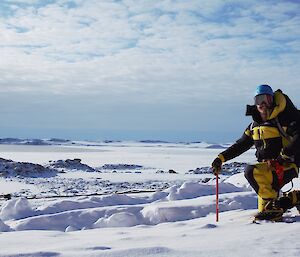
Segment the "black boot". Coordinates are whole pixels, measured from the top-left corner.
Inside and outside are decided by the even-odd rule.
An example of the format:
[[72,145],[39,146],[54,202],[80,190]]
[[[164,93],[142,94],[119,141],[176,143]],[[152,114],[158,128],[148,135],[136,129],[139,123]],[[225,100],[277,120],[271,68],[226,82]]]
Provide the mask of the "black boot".
[[277,200],[270,200],[265,206],[264,210],[260,212],[255,215],[255,220],[263,220],[276,221],[280,221],[282,220],[282,216],[284,212],[284,209],[279,206],[278,207]]
[[277,200],[275,201],[275,205],[279,207],[283,208],[284,212],[291,208],[296,207],[300,214],[300,190],[295,190],[288,193],[284,193],[284,195]]

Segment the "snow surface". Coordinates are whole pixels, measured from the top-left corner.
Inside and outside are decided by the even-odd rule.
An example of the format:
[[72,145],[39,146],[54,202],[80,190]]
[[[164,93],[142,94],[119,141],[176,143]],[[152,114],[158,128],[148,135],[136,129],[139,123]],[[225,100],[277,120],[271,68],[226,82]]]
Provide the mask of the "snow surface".
[[[292,223],[270,223],[252,224],[251,219],[257,208],[257,197],[244,178],[243,173],[237,172],[220,175],[220,222],[215,222],[215,177],[208,173],[194,174],[190,170],[204,170],[222,149],[209,148],[207,144],[171,144],[163,142],[106,142],[105,146],[81,142],[80,146],[64,141],[53,140],[51,146],[42,144],[38,146],[13,144],[0,146],[0,157],[12,161],[17,170],[11,170],[0,179],[0,193],[13,193],[13,199],[6,201],[1,199],[0,220],[0,256],[108,256],[112,257],[123,256],[169,256],[173,257],[192,256],[299,256],[298,231],[300,227],[300,218],[295,216]],[[242,156],[233,160],[237,162],[254,162],[253,149]],[[37,167],[36,164],[51,169],[49,177],[46,168],[43,174],[27,171],[28,167]],[[294,179],[294,187],[300,189],[299,179]],[[168,174],[169,169],[176,170],[178,174]],[[286,215],[295,215],[297,210],[293,209]],[[19,172],[24,166],[24,161],[27,173]],[[229,168],[238,167],[232,164]],[[160,174],[156,171],[167,171]]]

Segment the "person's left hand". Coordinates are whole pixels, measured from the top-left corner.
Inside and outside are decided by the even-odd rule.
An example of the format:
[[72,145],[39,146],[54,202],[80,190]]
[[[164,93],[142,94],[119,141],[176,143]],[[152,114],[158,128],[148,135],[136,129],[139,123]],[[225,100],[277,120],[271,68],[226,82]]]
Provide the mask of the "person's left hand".
[[221,169],[222,164],[222,160],[218,157],[217,158],[216,157],[212,163],[212,167],[214,175],[218,175]]

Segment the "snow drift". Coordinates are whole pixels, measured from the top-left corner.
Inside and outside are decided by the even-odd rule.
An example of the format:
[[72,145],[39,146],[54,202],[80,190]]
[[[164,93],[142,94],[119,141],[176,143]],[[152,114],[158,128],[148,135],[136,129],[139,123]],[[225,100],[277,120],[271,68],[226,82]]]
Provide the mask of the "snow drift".
[[[17,198],[5,202],[1,209],[0,216],[1,220],[10,224],[9,230],[48,230],[71,231],[86,229],[109,227],[127,227],[139,225],[155,225],[160,223],[180,221],[203,217],[215,211],[215,205],[213,200],[215,192],[214,185],[210,185],[199,183],[187,182],[179,186],[174,186],[161,192],[157,192],[144,197],[115,194],[111,195],[95,197],[85,197],[69,200],[57,200],[53,203],[51,202],[35,207],[25,198]],[[230,210],[255,208],[256,204],[256,196],[245,188],[240,188],[228,183],[220,183],[220,210],[225,211]],[[234,192],[241,192],[239,196],[231,195]]]

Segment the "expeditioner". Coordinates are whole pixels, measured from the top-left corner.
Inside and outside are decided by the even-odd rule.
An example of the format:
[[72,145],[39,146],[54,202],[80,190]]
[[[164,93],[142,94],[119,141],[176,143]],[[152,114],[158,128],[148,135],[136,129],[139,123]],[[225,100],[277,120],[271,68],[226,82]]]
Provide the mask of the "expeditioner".
[[294,178],[298,177],[300,162],[300,113],[287,95],[286,95],[279,89],[274,92],[269,85],[259,85],[256,89],[254,97],[254,105],[247,105],[246,116],[252,116],[253,121],[249,124],[241,137],[232,145],[227,149],[219,154],[212,164],[213,171],[217,176],[220,171],[223,163],[236,157],[248,150],[254,145],[256,149],[256,157],[258,162],[247,166],[244,173],[247,180],[258,195],[258,212],[255,216],[255,220],[267,220],[280,221],[284,212],[295,206],[300,210],[300,191],[296,190],[286,193],[279,197],[280,189]]

